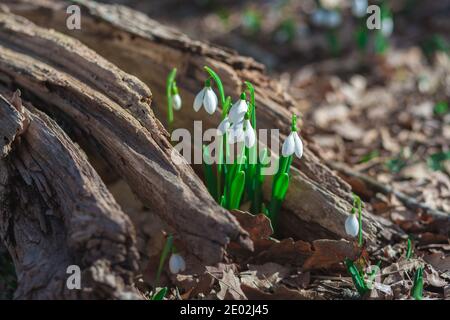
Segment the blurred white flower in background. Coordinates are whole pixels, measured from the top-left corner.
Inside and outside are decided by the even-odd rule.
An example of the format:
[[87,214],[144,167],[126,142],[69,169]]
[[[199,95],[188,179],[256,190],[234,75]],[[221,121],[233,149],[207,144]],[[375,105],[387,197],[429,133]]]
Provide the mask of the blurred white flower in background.
[[357,17],[360,18],[366,15],[367,12],[368,2],[367,0],[353,0],[352,5],[352,14]]
[[321,0],[319,1],[321,6],[326,9],[334,9],[342,6],[342,0]]
[[390,17],[386,17],[382,19],[381,31],[384,36],[387,37],[388,37],[393,33],[394,25],[393,19]]

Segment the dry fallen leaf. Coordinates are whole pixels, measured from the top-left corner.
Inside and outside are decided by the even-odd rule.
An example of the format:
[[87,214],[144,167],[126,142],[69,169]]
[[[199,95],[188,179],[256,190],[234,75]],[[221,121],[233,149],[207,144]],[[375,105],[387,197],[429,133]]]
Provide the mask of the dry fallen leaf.
[[220,290],[217,294],[217,297],[221,300],[227,299],[238,300],[246,300],[247,298],[244,293],[241,289],[241,282],[239,278],[235,274],[231,269],[227,271],[223,271],[223,275],[221,279],[219,279]]
[[334,266],[344,261],[345,258],[350,258],[348,259],[355,260],[359,256],[360,250],[356,243],[345,240],[332,240],[324,239],[322,240],[316,240],[312,243],[313,249],[312,255],[307,259],[303,266],[303,270],[324,269],[329,268]]

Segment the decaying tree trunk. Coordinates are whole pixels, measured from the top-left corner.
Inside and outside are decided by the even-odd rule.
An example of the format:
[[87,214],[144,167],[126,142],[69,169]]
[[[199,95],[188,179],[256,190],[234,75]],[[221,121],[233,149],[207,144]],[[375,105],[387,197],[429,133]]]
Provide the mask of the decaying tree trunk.
[[[121,298],[132,297],[139,298],[138,292],[133,289],[133,277],[137,269],[138,256],[135,244],[135,233],[129,218],[123,213],[95,171],[88,162],[84,154],[50,118],[29,106],[25,109],[19,110],[9,103],[4,96],[0,96],[0,144],[2,151],[0,155],[0,236],[12,257],[15,265],[19,284],[14,297],[21,299],[100,298]],[[82,290],[69,290],[65,283],[69,276],[66,272],[69,265],[78,265],[81,270]],[[5,87],[0,87],[2,95],[6,92]],[[20,109],[20,101],[14,105]]]
[[[239,242],[251,250],[251,243],[233,216],[216,204],[192,169],[179,154],[173,153],[165,130],[154,117],[150,105],[151,94],[147,87],[135,78],[124,73],[76,41],[60,34],[37,27],[25,19],[9,14],[1,14],[0,67],[0,83],[10,89],[20,88],[26,97],[30,98],[36,106],[53,116],[70,134],[82,144],[91,144],[119,175],[124,178],[143,203],[159,214],[171,226],[176,230],[176,237],[182,241],[186,249],[205,264],[214,264],[223,258],[224,250],[230,239]],[[8,142],[2,149],[5,154],[13,147],[14,136],[9,133],[14,131],[14,123],[6,127]],[[57,183],[52,181],[46,185],[52,187]],[[76,192],[73,196],[75,201],[78,196]],[[10,246],[10,251],[14,252],[15,248]],[[64,185],[65,181],[61,179],[60,184]],[[85,207],[79,206],[77,212]],[[102,237],[100,232],[96,237]]]
[[[0,86],[6,95],[18,88],[22,90],[23,96],[37,108],[28,107],[21,113],[3,98],[0,110],[0,163],[0,197],[6,204],[0,208],[0,235],[14,259],[20,284],[16,297],[42,297],[43,292],[59,297],[72,297],[65,289],[66,270],[57,267],[61,265],[79,264],[90,280],[91,296],[118,298],[134,294],[131,284],[137,261],[133,227],[73,139],[91,156],[100,156],[112,169],[113,173],[124,179],[140,200],[172,228],[185,249],[204,264],[214,264],[222,259],[228,243],[234,240],[251,251],[252,243],[235,218],[215,203],[200,180],[185,160],[172,149],[167,132],[152,113],[165,120],[165,77],[174,66],[178,69],[177,80],[185,106],[175,116],[175,127],[192,128],[193,120],[202,120],[204,129],[217,126],[220,117],[193,112],[190,104],[205,79],[203,65],[209,65],[220,74],[228,94],[238,97],[245,79],[254,83],[257,91],[258,128],[278,128],[286,135],[291,112],[295,112],[294,103],[278,84],[265,77],[262,66],[233,52],[190,39],[181,33],[165,27],[137,12],[118,6],[101,5],[90,1],[76,1],[82,8],[82,30],[68,30],[66,26],[66,8],[72,2],[39,0],[1,1],[4,10],[23,16],[44,28],[38,27],[29,21],[8,12],[0,13]],[[311,151],[313,145],[308,142],[303,159],[294,163],[290,188],[280,216],[281,234],[304,240],[346,238],[343,225],[351,206],[350,187],[325,166]],[[398,233],[388,222],[364,212],[364,228],[366,239],[371,243]],[[137,76],[151,88],[152,92],[139,80],[130,74]],[[42,266],[43,261],[56,261],[51,265]],[[266,197],[270,192],[270,183],[265,186]],[[30,279],[36,271],[43,276]],[[124,72],[108,61],[113,62],[128,73]],[[59,33],[45,28],[57,29]]]
[[[67,15],[64,11],[70,3],[66,1],[52,1],[42,0],[36,1],[20,0],[28,5],[10,5],[11,10],[25,16],[39,25],[50,27],[79,39],[93,49],[126,71],[137,76],[152,88],[155,102],[153,110],[162,120],[166,117],[165,98],[165,77],[173,67],[177,67],[177,83],[180,87],[185,107],[175,115],[175,127],[192,128],[193,120],[202,120],[204,128],[218,126],[219,116],[211,117],[193,112],[189,105],[205,79],[203,65],[209,65],[219,73],[223,81],[227,94],[238,97],[242,89],[243,81],[248,80],[255,84],[257,95],[257,115],[259,128],[279,128],[285,135],[289,129],[290,113],[295,112],[294,103],[278,84],[265,76],[261,65],[248,58],[242,57],[231,51],[194,40],[175,30],[163,26],[155,21],[140,13],[121,6],[97,4],[91,1],[76,1],[82,8],[82,30],[68,30],[66,26]],[[283,211],[280,216],[280,224],[283,234],[306,240],[323,238],[338,239],[346,236],[342,226],[351,206],[351,188],[320,162],[307,146],[303,159],[294,163],[293,177]],[[387,221],[378,218],[364,212],[364,231],[369,242],[374,242],[377,238],[390,238],[395,232]],[[265,187],[266,196],[270,196],[270,184]]]

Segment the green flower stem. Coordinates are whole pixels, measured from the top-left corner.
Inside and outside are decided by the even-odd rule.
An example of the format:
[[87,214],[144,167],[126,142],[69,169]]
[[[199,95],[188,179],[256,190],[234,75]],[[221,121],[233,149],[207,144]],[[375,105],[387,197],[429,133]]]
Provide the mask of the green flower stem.
[[245,185],[245,172],[243,171],[238,171],[231,185],[229,204],[229,209],[239,209],[241,200],[243,193]]
[[352,213],[354,213],[355,209],[356,206],[358,210],[358,220],[359,224],[358,239],[358,244],[361,248],[363,245],[362,225],[362,202],[360,197],[355,194],[353,194],[353,204]]
[[366,52],[368,42],[369,38],[368,30],[366,24],[366,19],[365,17],[358,19],[358,25],[359,25],[355,35],[356,40],[358,48],[362,53]]
[[156,288],[158,285],[161,273],[164,266],[164,264],[168,256],[172,249],[173,245],[173,236],[171,235],[169,235],[166,240],[166,242],[160,257],[159,265],[157,271],[154,287]]
[[204,145],[203,148],[203,155],[204,163],[203,161],[204,173],[207,187],[210,193],[213,197],[214,199],[218,200],[217,187],[216,177],[214,174],[213,169],[211,164],[208,164],[212,162],[211,161],[210,154],[208,146]]
[[[227,133],[224,133],[219,142],[219,151],[217,169],[217,196],[219,197],[222,193],[222,182],[225,176],[225,167],[228,162],[229,154],[229,146],[227,142]],[[231,104],[231,97],[227,96],[224,107],[222,110],[222,114],[221,119],[224,120],[228,113],[229,107]],[[217,199],[219,203],[221,199]]]
[[169,74],[166,82],[166,86],[167,110],[167,126],[169,133],[171,133],[173,124],[173,117],[174,119],[173,112],[173,104],[172,93],[174,81],[176,76],[177,70],[176,68],[173,68]]
[[289,172],[293,157],[291,156],[285,157],[280,155],[279,162],[279,166],[277,174],[274,176],[272,184],[272,196],[271,201],[269,207],[269,217],[271,221],[273,229],[276,231],[277,222],[279,210],[281,209],[282,202],[285,200],[286,195],[289,184]]
[[265,177],[262,173],[262,167],[266,160],[268,155],[268,151],[267,148],[264,148],[261,154],[261,158],[258,158],[258,162],[255,167],[255,173],[253,181],[252,179],[253,188],[252,186],[253,192],[251,200],[251,205],[250,212],[254,214],[262,213],[262,187]]
[[219,91],[220,100],[222,109],[223,110],[226,103],[226,100],[223,86],[222,82],[220,78],[214,70],[207,66],[204,67],[205,70],[215,82]]
[[[258,160],[257,153],[257,149],[258,147],[256,142],[255,145],[250,148],[246,153],[247,159],[248,161],[246,173],[247,179],[246,186],[247,184],[247,193],[250,199],[254,199],[253,193],[255,192],[254,187],[253,181],[255,181],[256,166]],[[249,81],[245,81],[245,84],[250,95],[249,117],[251,124],[256,136],[256,112],[255,91],[254,87]]]
[[[227,165],[226,168],[227,171],[225,177],[225,188],[224,194],[226,199],[225,204],[226,202],[226,208],[230,208],[232,199],[232,194],[237,192],[233,189],[241,185],[234,181],[239,173],[240,174],[242,170],[243,165],[246,161],[245,152],[245,147],[242,147],[240,154],[235,161],[235,163]],[[245,174],[244,176],[243,185],[245,188]],[[240,192],[240,193],[242,197],[242,192]]]
[[331,52],[333,56],[338,56],[341,50],[340,44],[338,38],[337,31],[334,29],[327,31],[326,35],[330,49]]
[[249,91],[250,95],[250,109],[249,107],[251,118],[251,122],[253,129],[257,130],[256,129],[256,111],[255,94],[255,90],[253,86],[249,81],[245,81],[245,85],[247,86],[247,90]]
[[359,246],[361,247],[363,246],[363,242],[362,225],[362,203],[360,198],[358,197],[358,209],[359,227]]

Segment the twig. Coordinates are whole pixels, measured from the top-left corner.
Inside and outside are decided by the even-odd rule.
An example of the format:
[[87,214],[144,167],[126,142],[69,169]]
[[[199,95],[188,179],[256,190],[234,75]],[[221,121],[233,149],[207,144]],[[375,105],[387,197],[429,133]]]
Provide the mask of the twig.
[[429,206],[424,203],[418,201],[402,192],[396,190],[391,186],[383,184],[370,177],[359,172],[353,170],[347,166],[336,162],[327,161],[327,165],[333,169],[338,171],[348,176],[357,178],[361,180],[365,183],[369,185],[374,189],[384,194],[392,194],[396,196],[406,207],[413,209],[417,209],[419,208],[425,211],[429,214],[436,217],[445,219],[450,220],[450,214],[440,210],[433,208]]

